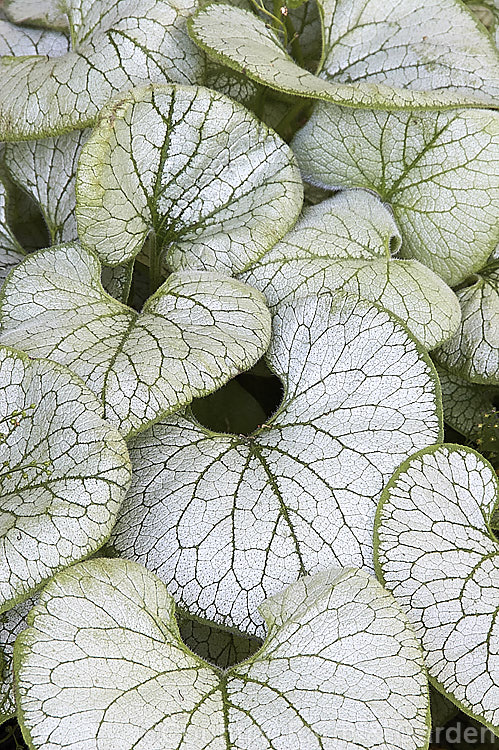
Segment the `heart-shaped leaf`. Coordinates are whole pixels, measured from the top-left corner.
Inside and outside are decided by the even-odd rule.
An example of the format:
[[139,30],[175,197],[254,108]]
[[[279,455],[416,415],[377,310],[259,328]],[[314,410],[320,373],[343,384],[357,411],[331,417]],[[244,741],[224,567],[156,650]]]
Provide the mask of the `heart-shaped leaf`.
[[201,8],[188,21],[189,32],[198,45],[216,60],[245,74],[260,83],[290,94],[321,99],[348,106],[390,109],[441,107],[485,104],[493,107],[497,106],[499,71],[499,57],[491,39],[462,4],[453,0],[443,0],[424,6],[414,0],[400,0],[396,4],[375,0],[318,0],[323,22],[323,52],[321,78],[294,63],[271,26],[248,11],[226,4],[215,3]]
[[400,462],[418,448],[437,442],[440,433],[439,394],[433,367],[401,323],[371,303],[347,295],[323,295],[281,304],[274,315],[274,333],[268,356],[269,366],[283,380],[285,396],[280,409],[250,436],[214,434],[189,417],[178,416],[154,425],[130,445],[134,471],[133,484],[123,505],[110,544],[123,556],[142,562],[164,580],[181,605],[195,615],[254,634],[262,634],[262,621],[256,609],[263,599],[304,574],[313,573],[333,565],[372,566],[372,529],[377,501],[386,482]]
[[319,104],[308,123],[294,137],[293,146],[305,179],[324,187],[363,187],[377,192],[392,208],[403,238],[401,257],[418,259],[451,285],[459,284],[471,273],[483,267],[499,240],[499,114],[481,110],[419,113],[360,111]]
[[340,289],[379,303],[402,319],[416,338],[428,349],[432,349],[447,340],[458,328],[461,317],[458,299],[449,287],[432,271],[415,260],[398,260],[391,257],[390,252],[397,252],[400,247],[401,238],[392,215],[376,196],[361,190],[346,190],[317,205],[305,208],[300,219],[291,231],[248,271],[241,278],[264,293],[270,306],[311,294],[320,294],[324,290]]
[[291,150],[278,136],[263,125],[242,106],[215,92],[196,87],[153,86],[132,91],[121,101],[107,108],[81,155],[77,179],[77,218],[79,235],[83,245],[93,250],[108,264],[126,263],[138,254],[152,229],[155,236],[156,251],[170,271],[188,268],[240,272],[279,240],[294,223],[301,208],[303,191],[301,177]]
[[441,386],[444,419],[452,428],[480,445],[483,429],[488,419],[494,416],[495,412],[494,402],[499,398],[499,388],[492,386],[477,385],[448,372],[436,364],[436,368]]
[[0,342],[20,348],[32,356],[49,358],[68,366],[81,377],[102,400],[105,415],[125,436],[138,431],[157,419],[186,405],[193,399],[215,390],[240,372],[252,366],[267,349],[270,333],[270,314],[260,293],[243,283],[220,274],[201,272],[185,272],[172,275],[148,301],[140,314],[109,296],[102,287],[100,262],[76,243],[57,246],[30,256],[13,273],[4,287],[0,302]]
[[139,5],[131,0],[102,0],[90,3],[85,0],[65,0],[63,7],[68,17],[71,30],[71,51],[49,57],[37,55],[15,57],[7,56],[0,59],[0,74],[2,81],[0,92],[0,140],[14,141],[58,135],[72,129],[91,125],[100,109],[114,94],[151,81],[163,83],[173,80],[180,83],[196,83],[202,80],[204,73],[204,57],[188,37],[185,26],[187,16],[195,8],[190,0],[141,0]]
[[117,511],[130,480],[130,465],[125,443],[116,430],[103,420],[101,406],[96,398],[76,376],[64,367],[44,360],[32,360],[24,354],[0,347],[0,612],[23,600],[57,571],[97,550],[107,539],[115,520]]
[[338,569],[302,579],[261,606],[269,631],[262,649],[245,662],[224,671],[212,666],[190,652],[180,639],[174,616],[174,604],[160,580],[137,565],[128,561],[98,560],[72,567],[56,578],[45,590],[29,618],[31,626],[19,636],[15,648],[16,683],[22,726],[31,746],[78,750],[115,746],[117,736],[121,750],[171,748],[186,750],[268,750],[275,747],[290,750],[344,750],[389,748],[393,750],[422,750],[428,742],[428,696],[420,649],[409,624],[392,597],[364,572]]
[[433,683],[466,712],[499,732],[499,675],[497,619],[499,583],[499,545],[491,529],[490,521],[498,500],[498,483],[495,471],[479,454],[462,446],[443,445],[424,450],[412,457],[397,470],[383,494],[377,516],[375,535],[375,548],[379,575],[407,612],[422,642],[426,665]]
[[54,138],[7,144],[5,148],[5,163],[13,180],[29,193],[39,206],[46,222],[52,243],[56,243],[74,240],[77,236],[76,222],[74,214],[76,198],[75,193],[75,182],[77,162],[82,145],[88,137],[88,130],[77,130]]
[[456,334],[434,353],[438,362],[449,371],[470,381],[490,385],[499,385],[499,262],[495,261],[489,269],[483,269],[472,284],[456,291],[462,310],[462,322]]

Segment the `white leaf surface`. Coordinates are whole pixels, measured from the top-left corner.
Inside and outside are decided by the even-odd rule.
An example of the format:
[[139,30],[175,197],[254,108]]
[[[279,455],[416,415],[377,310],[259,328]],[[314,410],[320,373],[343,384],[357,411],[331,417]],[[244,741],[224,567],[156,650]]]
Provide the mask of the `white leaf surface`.
[[27,627],[26,617],[37,601],[39,597],[31,597],[26,600],[17,604],[12,608],[0,615],[0,655],[3,659],[0,682],[0,724],[16,715],[16,705],[13,680],[13,653],[15,640],[18,634]]
[[93,124],[98,112],[111,97],[134,86],[151,82],[164,83],[173,80],[180,83],[196,83],[202,80],[204,73],[204,57],[189,38],[185,27],[186,19],[194,8],[191,0],[141,0],[139,5],[131,0],[101,0],[95,3],[84,0],[66,0],[64,7],[71,27],[71,48],[68,53],[50,57],[37,55],[15,57],[7,56],[0,59],[0,74],[2,81],[0,92],[0,139],[10,141],[48,137]]
[[90,750],[114,746],[118,735],[121,750],[157,750],[161,747],[182,750],[265,750],[281,748],[288,750],[350,750],[363,749],[422,750],[428,742],[428,695],[419,647],[411,629],[392,597],[364,572],[337,569],[298,581],[261,607],[269,628],[266,642],[259,652],[242,664],[223,671],[194,656],[181,641],[174,618],[174,604],[160,580],[130,561],[100,560],[74,566],[56,578],[44,592],[30,619],[31,627],[20,636],[14,649],[21,720],[31,746],[52,750]]
[[361,190],[346,190],[315,206],[305,208],[300,219],[291,231],[240,278],[264,293],[270,306],[303,296],[341,289],[380,304],[400,317],[425,348],[432,349],[447,340],[458,328],[461,318],[459,303],[455,294],[435,273],[417,261],[393,259],[390,253],[399,251],[401,241],[400,234],[392,215],[376,196]]
[[135,476],[109,543],[125,557],[141,562],[163,579],[181,606],[197,616],[260,636],[263,622],[256,609],[263,599],[307,573],[314,573],[334,565],[372,568],[372,532],[375,509],[382,488],[400,462],[418,448],[437,442],[440,432],[439,397],[435,374],[428,360],[400,323],[371,303],[343,295],[304,298],[279,307],[275,314],[268,363],[284,384],[285,397],[279,410],[250,436],[214,434],[189,417],[176,416],[153,426],[130,445]]
[[449,371],[472,382],[490,385],[499,385],[499,265],[496,261],[490,270],[484,269],[470,286],[466,286],[456,291],[462,310],[462,322],[456,334],[434,353],[438,362]]
[[188,21],[190,35],[211,56],[228,66],[239,70],[260,83],[290,94],[321,99],[347,106],[389,109],[487,105],[497,106],[499,71],[499,57],[491,39],[462,4],[452,0],[437,0],[430,5],[422,5],[416,0],[399,0],[395,3],[387,3],[382,0],[321,0],[319,4],[323,17],[323,59],[320,77],[297,65],[283,47],[274,30],[251,12],[225,4],[215,3],[200,9]]
[[39,56],[60,57],[69,51],[69,40],[65,35],[52,30],[23,27],[18,26],[6,20],[0,19],[0,57],[7,56]]
[[152,229],[155,234],[157,250],[170,270],[189,268],[237,272],[259,257],[287,232],[299,215],[303,194],[302,182],[293,154],[287,145],[243,107],[220,94],[203,88],[171,86],[153,86],[132,91],[121,102],[109,106],[82,152],[77,179],[77,217],[80,240],[84,246],[97,252],[104,262],[111,265],[128,262],[139,252]]
[[172,275],[147,302],[140,314],[109,296],[104,290],[100,281],[101,267],[96,257],[76,244],[66,244],[45,250],[29,257],[12,275],[4,288],[0,303],[0,342],[21,348],[33,357],[46,357],[66,365],[79,375],[102,401],[106,418],[126,436],[141,429],[162,416],[182,408],[194,398],[215,390],[240,372],[252,366],[267,349],[270,333],[270,315],[261,294],[247,285],[220,274],[201,272],[185,272]]
[[428,449],[412,457],[398,469],[386,488],[378,510],[375,537],[377,565],[380,576],[406,611],[422,642],[426,665],[432,682],[466,712],[499,732],[499,669],[497,621],[499,574],[499,545],[491,529],[490,523],[498,498],[497,476],[491,465],[477,453],[462,446],[443,445]]
[[74,240],[77,236],[76,219],[74,213],[76,200],[75,191],[76,169],[81,148],[89,134],[87,130],[76,130],[57,137],[33,141],[28,141],[6,144],[5,151],[5,162],[12,178],[27,192],[31,195],[40,208],[45,220],[53,244]]
[[499,396],[499,389],[495,387],[479,385],[468,381],[454,374],[448,372],[443,368],[437,365],[436,367],[441,386],[444,421],[454,429],[463,435],[474,441],[479,440],[484,422],[487,418],[492,416],[495,410],[494,402]]
[[102,407],[86,386],[70,371],[52,362],[31,360],[25,354],[1,347],[0,355],[0,613],[26,598],[57,571],[97,550],[107,539],[115,520],[117,511],[130,480],[130,464],[125,443],[116,430],[102,418]]
[[499,173],[496,166],[499,156],[499,114],[485,110],[413,113],[394,113],[354,110],[320,104],[309,121],[295,136],[292,145],[305,179],[324,187],[363,187],[377,192],[392,208],[403,238],[401,257],[418,259],[454,287],[470,274],[482,268],[499,240]]
[[4,0],[2,6],[9,20],[13,23],[62,31],[69,34],[69,20],[65,11],[66,3],[61,4],[58,0]]

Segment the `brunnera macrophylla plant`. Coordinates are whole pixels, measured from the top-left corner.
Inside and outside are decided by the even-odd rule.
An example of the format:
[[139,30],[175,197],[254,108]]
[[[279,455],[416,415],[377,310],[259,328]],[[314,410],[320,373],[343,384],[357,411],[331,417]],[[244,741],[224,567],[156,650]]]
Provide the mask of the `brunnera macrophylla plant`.
[[[495,627],[499,586],[496,565],[497,482],[492,465],[466,444],[474,443],[494,461],[499,387],[499,148],[497,8],[491,3],[342,0],[200,2],[196,0],[4,0],[0,7],[0,464],[0,633],[1,661],[0,720],[16,716],[30,750],[170,749],[189,750],[427,750],[432,728],[461,710],[499,735],[499,671]],[[444,443],[443,421],[462,437],[462,445]]]

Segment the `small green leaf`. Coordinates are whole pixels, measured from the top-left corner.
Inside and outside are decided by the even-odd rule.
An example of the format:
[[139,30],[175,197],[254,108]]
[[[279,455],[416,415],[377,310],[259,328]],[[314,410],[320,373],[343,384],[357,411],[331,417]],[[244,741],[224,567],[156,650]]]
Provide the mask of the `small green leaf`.
[[112,96],[138,85],[153,82],[163,83],[173,80],[180,83],[198,83],[204,77],[204,57],[188,37],[185,26],[187,17],[194,8],[191,0],[141,0],[140,4],[126,0],[101,0],[90,3],[85,0],[64,0],[64,10],[68,17],[71,31],[71,49],[65,55],[60,52],[54,56],[6,56],[0,59],[0,74],[2,81],[0,92],[0,140],[12,141],[47,137],[92,125],[99,111]]
[[102,401],[106,418],[128,436],[158,419],[187,405],[193,398],[202,396],[216,389],[240,372],[252,366],[266,350],[270,335],[270,314],[260,293],[243,283],[220,274],[203,272],[185,272],[173,274],[147,302],[140,314],[109,296],[102,287],[100,262],[76,243],[57,246],[30,256],[12,274],[4,287],[0,302],[1,343],[21,348],[32,356],[49,358],[66,365],[80,376]]
[[224,4],[214,3],[197,11],[188,21],[189,32],[198,45],[217,61],[242,72],[259,83],[289,94],[321,99],[346,106],[391,109],[441,108],[455,106],[497,106],[499,70],[499,56],[490,38],[463,5],[453,0],[440,0],[424,6],[412,0],[401,0],[395,4],[377,0],[319,0],[323,21],[323,58],[320,77],[297,65],[284,48],[275,30],[251,12]]
[[469,274],[482,268],[499,241],[499,114],[484,110],[413,113],[393,113],[354,110],[321,104],[315,110],[310,120],[295,137],[292,145],[305,179],[324,187],[363,187],[377,192],[392,208],[403,238],[401,257],[419,259],[451,286],[461,283]]
[[442,366],[451,372],[470,381],[487,385],[499,385],[499,264],[495,263],[492,270],[484,269],[476,278],[474,283],[456,291],[462,310],[462,322],[456,334],[435,352],[435,358]]
[[107,265],[126,263],[138,254],[151,230],[155,233],[156,251],[169,270],[193,268],[231,273],[241,271],[282,237],[293,224],[301,208],[303,194],[302,181],[292,152],[284,142],[240,105],[215,92],[195,87],[153,86],[131,91],[124,99],[109,106],[101,116],[100,122],[82,152],[77,177],[77,218],[79,235],[83,245],[96,252]]
[[491,465],[477,453],[463,446],[443,445],[427,449],[413,456],[398,469],[384,491],[377,515],[375,531],[375,553],[380,577],[407,613],[421,641],[430,678],[436,687],[466,712],[499,733],[499,666],[497,658],[498,640],[496,623],[498,607],[499,545],[491,529],[491,519],[498,500],[498,478]]
[[433,367],[399,321],[373,304],[342,294],[309,297],[278,306],[273,320],[273,337],[268,356],[269,366],[283,381],[285,396],[278,411],[249,436],[215,434],[187,416],[176,416],[156,424],[130,444],[134,474],[132,486],[122,507],[109,544],[123,556],[143,563],[164,580],[180,604],[192,614],[258,636],[262,631],[262,621],[256,610],[262,600],[303,575],[335,565],[372,566],[372,530],[376,505],[384,485],[400,462],[420,447],[435,443],[440,437],[439,393]]
[[48,139],[7,144],[5,148],[5,163],[13,180],[32,196],[43,214],[53,244],[74,240],[77,236],[76,222],[74,214],[76,200],[75,193],[76,168],[81,148],[88,136],[88,130],[77,130],[57,137]]
[[428,745],[428,692],[419,646],[404,615],[389,593],[363,571],[337,569],[300,580],[261,606],[269,631],[263,647],[250,659],[225,671],[212,666],[189,651],[180,638],[174,615],[174,603],[163,584],[154,576],[130,561],[102,560],[82,563],[65,571],[46,588],[29,618],[30,627],[19,636],[15,648],[16,689],[23,731],[32,747],[71,750],[115,747],[118,736],[120,750],[174,748],[181,750],[268,750],[275,747],[290,750],[379,750],[422,750]]
[[399,260],[391,257],[391,252],[398,252],[402,239],[392,215],[376,196],[361,190],[346,190],[317,205],[306,208],[294,228],[246,273],[241,278],[264,293],[270,306],[302,296],[340,289],[379,303],[400,317],[425,348],[432,349],[447,340],[458,328],[462,316],[456,294],[434,273],[416,260]]
[[70,370],[45,360],[32,360],[24,354],[1,347],[0,352],[0,537],[0,612],[25,599],[57,571],[97,550],[107,539],[115,520],[117,511],[130,480],[130,464],[125,443],[116,430],[102,419],[102,406],[85,385]]

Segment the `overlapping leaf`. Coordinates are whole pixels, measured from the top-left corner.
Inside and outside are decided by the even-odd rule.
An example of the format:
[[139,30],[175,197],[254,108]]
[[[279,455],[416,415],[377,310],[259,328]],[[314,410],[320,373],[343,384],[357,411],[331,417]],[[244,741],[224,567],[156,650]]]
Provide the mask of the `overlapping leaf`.
[[68,366],[81,377],[102,400],[105,415],[125,436],[144,428],[153,421],[186,405],[194,398],[216,389],[239,372],[252,366],[267,349],[270,333],[270,316],[261,294],[247,285],[220,274],[200,272],[185,272],[172,275],[148,301],[140,314],[107,295],[100,282],[101,265],[95,256],[75,243],[57,246],[28,257],[5,284],[0,303],[0,342],[21,348],[32,356],[50,358]]
[[459,303],[454,293],[437,275],[417,261],[392,259],[391,253],[400,250],[401,237],[392,215],[376,196],[361,190],[346,190],[315,206],[306,208],[294,228],[246,273],[242,275],[243,279],[263,292],[271,306],[285,300],[289,301],[308,294],[318,294],[325,290],[343,289],[380,304],[400,317],[419,341],[428,349],[434,348],[447,339],[457,330],[461,317]]
[[482,430],[488,418],[493,416],[495,412],[494,401],[499,398],[499,391],[497,387],[485,386],[473,383],[448,372],[437,365],[436,367],[442,390],[442,399],[444,419],[446,423],[463,435],[474,441],[480,441],[482,436]]
[[156,251],[169,269],[196,268],[237,272],[259,257],[293,226],[302,204],[302,182],[292,152],[283,141],[240,105],[217,93],[201,88],[154,86],[131,91],[124,100],[109,107],[82,152],[77,180],[77,219],[80,239],[86,247],[96,251],[104,262],[112,265],[129,261],[139,252],[152,229],[155,236]]
[[65,5],[56,0],[4,0],[2,7],[8,18],[12,23],[57,30],[64,32],[69,33],[69,20],[67,15],[64,11]]
[[135,476],[109,543],[123,556],[140,561],[161,577],[180,603],[193,614],[254,634],[262,633],[262,621],[256,610],[262,600],[305,573],[313,573],[332,565],[372,566],[372,529],[376,504],[384,484],[402,460],[416,449],[439,440],[439,398],[435,374],[427,358],[399,322],[373,304],[353,297],[324,295],[282,304],[276,311],[268,364],[284,382],[285,396],[279,411],[250,436],[214,434],[186,415],[159,422],[130,444]]
[[20,27],[6,20],[0,18],[0,57],[7,56],[41,56],[58,57],[68,52],[70,43],[66,36],[56,31],[41,29]]
[[449,371],[470,381],[490,385],[499,385],[499,259],[496,259],[475,277],[474,283],[456,291],[462,310],[462,322],[456,334],[435,352],[436,360]]
[[37,601],[37,597],[31,597],[26,600],[17,604],[12,608],[0,615],[0,654],[3,658],[0,679],[0,724],[16,715],[16,705],[13,680],[13,653],[15,640],[18,634],[27,627],[26,617]]
[[387,3],[382,0],[319,0],[323,21],[323,54],[320,77],[297,65],[283,46],[274,28],[248,11],[225,4],[216,3],[200,9],[189,21],[189,31],[197,43],[214,58],[267,86],[290,94],[327,100],[342,105],[391,109],[479,105],[497,106],[499,71],[499,58],[491,39],[462,4],[452,0],[440,0],[424,6],[416,0],[400,0],[396,3]]
[[75,193],[76,168],[81,148],[88,136],[88,130],[77,130],[57,137],[35,141],[29,141],[7,144],[5,148],[5,163],[12,177],[25,191],[29,193],[39,206],[46,222],[52,243],[74,240],[77,236],[76,221],[74,213],[76,200]]
[[163,83],[173,80],[180,83],[200,83],[204,74],[204,57],[188,37],[185,27],[186,18],[194,8],[191,0],[142,0],[139,5],[131,0],[102,0],[91,3],[86,0],[66,0],[63,5],[71,30],[71,51],[51,57],[36,55],[19,57],[7,56],[0,59],[2,86],[0,90],[0,140],[13,140],[42,138],[91,125],[102,106],[117,93],[151,81]]
[[52,362],[31,360],[24,354],[2,347],[0,351],[0,466],[0,611],[4,611],[25,598],[58,570],[92,553],[106,541],[116,517],[117,510],[130,481],[130,464],[125,444],[116,430],[103,420],[101,406],[96,398],[72,372]]
[[408,622],[392,597],[364,572],[335,569],[297,582],[261,606],[269,631],[262,650],[246,661],[223,672],[191,653],[181,641],[174,617],[174,604],[160,580],[129,561],[99,560],[72,567],[56,578],[44,592],[30,619],[31,627],[18,638],[15,649],[18,700],[23,728],[32,746],[69,750],[81,750],[114,745],[118,736],[121,750],[171,748],[182,750],[268,750],[275,747],[290,750],[347,750],[364,749],[422,750],[428,742],[428,695],[419,647]]
[[2,172],[0,172],[0,285],[13,267],[23,260],[24,256],[22,248],[7,222],[7,215],[8,193],[5,185],[2,179]]
[[294,138],[292,145],[305,178],[324,187],[363,187],[377,192],[392,208],[403,238],[401,257],[418,259],[453,286],[460,283],[471,273],[482,268],[497,244],[499,237],[499,114],[481,110],[428,113],[393,113],[354,110],[319,104],[309,121]]
[[385,490],[378,513],[376,529],[376,555],[380,576],[407,612],[421,640],[430,677],[437,687],[468,713],[499,732],[499,663],[498,659],[499,639],[497,624],[499,581],[499,545],[490,524],[498,499],[497,474],[480,455],[465,447],[445,445],[423,451],[409,459],[396,473]]

